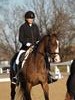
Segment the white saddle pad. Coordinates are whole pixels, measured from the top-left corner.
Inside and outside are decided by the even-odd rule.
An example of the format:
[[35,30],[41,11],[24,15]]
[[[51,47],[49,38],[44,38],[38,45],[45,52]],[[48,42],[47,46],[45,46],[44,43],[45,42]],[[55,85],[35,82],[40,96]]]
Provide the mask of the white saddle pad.
[[24,59],[22,63],[22,69],[23,67],[23,66],[30,53],[33,51],[34,46],[32,46],[26,51]]

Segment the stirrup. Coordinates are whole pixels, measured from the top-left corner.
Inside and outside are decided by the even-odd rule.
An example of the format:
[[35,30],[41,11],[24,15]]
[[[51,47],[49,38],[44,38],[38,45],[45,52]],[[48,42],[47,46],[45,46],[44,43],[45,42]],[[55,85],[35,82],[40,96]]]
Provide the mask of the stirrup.
[[10,83],[15,84],[17,83],[17,77],[13,77],[12,80],[13,81]]

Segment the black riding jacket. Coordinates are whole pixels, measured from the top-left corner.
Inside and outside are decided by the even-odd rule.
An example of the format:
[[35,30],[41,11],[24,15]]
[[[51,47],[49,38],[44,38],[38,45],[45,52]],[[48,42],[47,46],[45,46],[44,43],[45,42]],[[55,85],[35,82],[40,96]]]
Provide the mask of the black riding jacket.
[[22,49],[27,50],[29,48],[26,46],[26,42],[27,44],[28,42],[32,44],[32,45],[36,44],[34,43],[40,39],[40,37],[39,30],[36,24],[33,23],[32,26],[29,26],[28,22],[26,22],[22,25],[21,26],[19,30],[19,40],[22,44],[21,50]]

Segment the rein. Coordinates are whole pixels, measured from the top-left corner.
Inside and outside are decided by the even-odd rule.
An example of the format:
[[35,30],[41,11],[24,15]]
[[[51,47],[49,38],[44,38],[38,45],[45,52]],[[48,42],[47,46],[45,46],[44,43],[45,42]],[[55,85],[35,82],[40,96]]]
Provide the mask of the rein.
[[39,51],[37,52],[43,56],[46,56],[41,52]]
[[[55,54],[60,54],[58,53],[48,53],[49,56]],[[43,53],[39,51],[40,52],[37,52],[43,56],[45,56]]]
[[50,44],[49,46],[50,42],[49,43],[50,39],[50,35],[48,35],[49,39],[48,38],[48,43],[47,48],[48,46],[47,51],[49,52],[47,52],[49,56],[57,54],[60,54],[56,52],[52,53],[50,51],[50,46],[49,48]]
[[56,53],[48,53],[51,54],[60,54],[58,53],[54,52]]

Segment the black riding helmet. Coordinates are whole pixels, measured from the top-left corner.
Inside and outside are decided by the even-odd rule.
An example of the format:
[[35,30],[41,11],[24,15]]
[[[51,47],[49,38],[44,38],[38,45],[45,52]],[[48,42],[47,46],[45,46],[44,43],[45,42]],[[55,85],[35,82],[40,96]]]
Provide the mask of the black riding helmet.
[[35,18],[35,14],[31,11],[29,11],[25,13],[25,19],[30,18],[34,19]]

